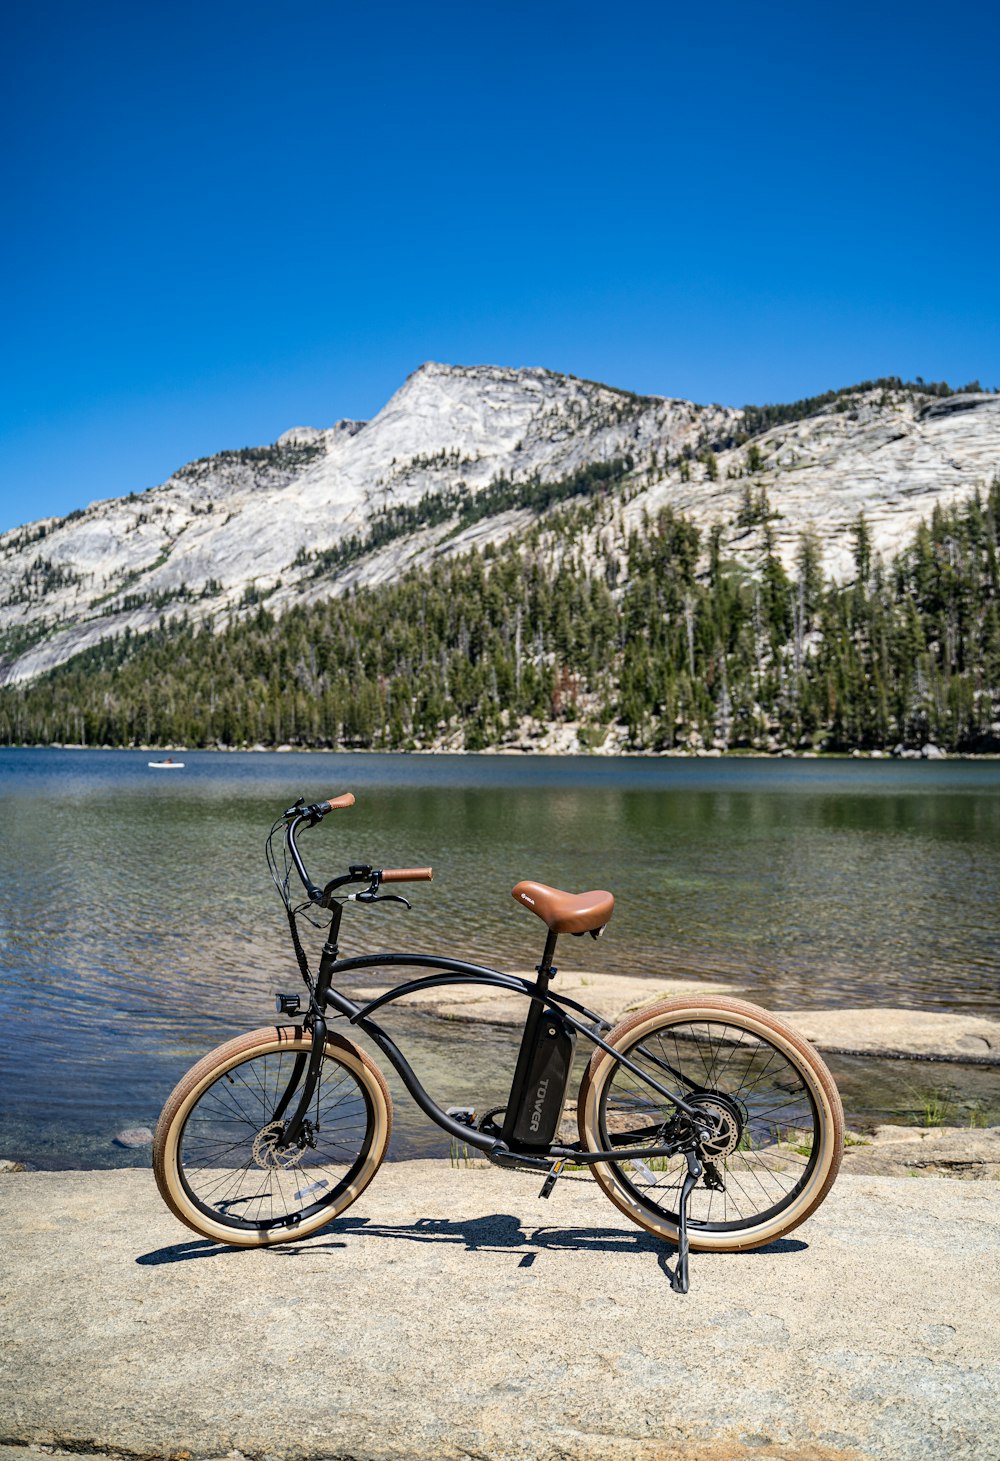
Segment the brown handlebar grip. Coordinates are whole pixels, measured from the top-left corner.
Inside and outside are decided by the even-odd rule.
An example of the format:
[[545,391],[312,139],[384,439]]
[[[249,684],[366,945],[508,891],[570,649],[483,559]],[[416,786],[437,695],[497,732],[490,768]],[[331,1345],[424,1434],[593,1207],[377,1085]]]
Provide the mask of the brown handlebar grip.
[[329,810],[347,809],[355,804],[355,798],[352,793],[348,792],[336,797],[328,799],[324,804]]
[[381,878],[382,883],[418,881],[432,881],[433,871],[431,867],[425,868],[395,869],[386,869],[382,871]]

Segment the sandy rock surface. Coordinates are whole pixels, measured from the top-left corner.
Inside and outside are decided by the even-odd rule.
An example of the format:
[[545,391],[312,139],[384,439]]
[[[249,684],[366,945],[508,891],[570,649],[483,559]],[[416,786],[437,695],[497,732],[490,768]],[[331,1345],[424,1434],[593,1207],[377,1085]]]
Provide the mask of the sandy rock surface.
[[[626,1013],[662,999],[701,994],[736,994],[736,986],[723,983],[654,980],[625,975],[601,973],[574,973],[558,974],[553,986],[554,992],[571,998],[609,1020],[616,1021]],[[453,1020],[477,1022],[500,1026],[523,1026],[528,1003],[523,996],[484,986],[452,985],[421,991],[400,1002],[401,1006]],[[351,992],[354,999],[372,998],[394,986],[385,981],[354,986]],[[519,977],[535,980],[535,971],[515,971]]]
[[809,1223],[765,1250],[740,1256],[694,1255],[690,1295],[674,1295],[663,1272],[673,1253],[630,1224],[587,1178],[567,1178],[544,1203],[534,1177],[421,1162],[386,1165],[354,1209],[312,1240],[265,1252],[220,1249],[180,1227],[161,1205],[147,1171],[10,1174],[0,1181],[3,1234],[1,1440],[23,1461],[25,1445],[64,1447],[78,1455],[313,1458],[370,1460],[483,1457],[495,1461],[754,1461],[758,1458],[989,1461],[999,1457],[1000,1333],[996,1325],[1000,1210],[992,1184],[846,1176]]
[[855,1144],[849,1144],[844,1154],[843,1171],[857,1174],[903,1176],[943,1176],[969,1180],[997,1181],[1000,1177],[1000,1128],[950,1127],[908,1127],[883,1124]]
[[[821,1051],[947,1060],[963,1063],[1000,1065],[1000,1022],[975,1016],[902,1009],[836,1009],[812,1011],[784,1011],[779,1014]],[[635,1010],[664,999],[705,995],[726,995],[753,1000],[753,993],[727,983],[648,978],[606,973],[573,971],[558,975],[552,989],[566,995],[614,1022]],[[454,985],[422,991],[405,997],[404,1006],[443,1018],[502,1026],[521,1026],[525,1013],[525,998],[485,987]],[[350,991],[356,999],[374,998],[393,986],[377,979],[356,984]],[[530,980],[534,971],[514,971]]]
[[925,1058],[947,1058],[958,1062],[1000,1064],[1000,1022],[974,1016],[903,1009],[836,1009],[830,1010],[785,1012],[783,1016],[820,1050],[879,1055],[903,1054]]

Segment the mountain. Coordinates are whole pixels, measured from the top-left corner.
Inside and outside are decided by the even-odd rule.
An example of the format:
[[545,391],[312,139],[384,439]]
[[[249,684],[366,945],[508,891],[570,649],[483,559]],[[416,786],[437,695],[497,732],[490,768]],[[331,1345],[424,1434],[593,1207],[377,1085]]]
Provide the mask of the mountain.
[[274,614],[367,584],[392,583],[406,567],[526,533],[546,507],[600,492],[613,495],[624,536],[669,506],[703,529],[718,526],[724,551],[754,569],[766,547],[791,567],[804,530],[815,529],[826,572],[839,581],[853,574],[852,528],[863,511],[875,553],[895,553],[936,506],[948,506],[989,483],[1000,466],[1000,397],[969,389],[956,394],[885,380],[782,407],[735,409],[635,394],[543,370],[427,364],[416,370],[373,420],[290,430],[269,446],[227,452],[184,466],[162,485],[0,535],[0,684],[30,680],[105,639],[144,631],[180,616],[222,625],[265,602]]

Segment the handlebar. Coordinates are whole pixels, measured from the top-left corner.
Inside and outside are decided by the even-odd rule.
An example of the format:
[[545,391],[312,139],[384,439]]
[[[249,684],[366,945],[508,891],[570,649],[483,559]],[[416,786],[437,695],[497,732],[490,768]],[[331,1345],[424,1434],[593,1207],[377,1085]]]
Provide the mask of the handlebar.
[[321,816],[330,811],[350,808],[355,804],[354,794],[349,792],[316,804],[318,812]]
[[310,900],[328,907],[333,893],[346,884],[363,882],[368,884],[371,897],[363,901],[377,901],[377,889],[383,883],[431,881],[433,876],[432,867],[376,870],[367,864],[351,865],[347,873],[330,880],[322,890],[309,877],[296,843],[296,833],[303,824],[313,827],[330,811],[346,809],[356,804],[354,795],[349,792],[307,806],[302,798],[285,811],[287,845],[293,862]]

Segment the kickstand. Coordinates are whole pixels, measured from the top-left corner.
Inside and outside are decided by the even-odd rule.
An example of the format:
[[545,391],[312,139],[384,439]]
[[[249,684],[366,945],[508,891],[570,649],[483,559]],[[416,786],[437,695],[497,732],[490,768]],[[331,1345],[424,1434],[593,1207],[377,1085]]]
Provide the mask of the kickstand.
[[678,1257],[673,1271],[667,1270],[672,1290],[683,1295],[689,1291],[689,1250],[687,1230],[688,1208],[690,1196],[703,1171],[700,1161],[694,1151],[687,1151],[686,1156],[688,1170],[682,1185],[680,1200],[678,1232]]

